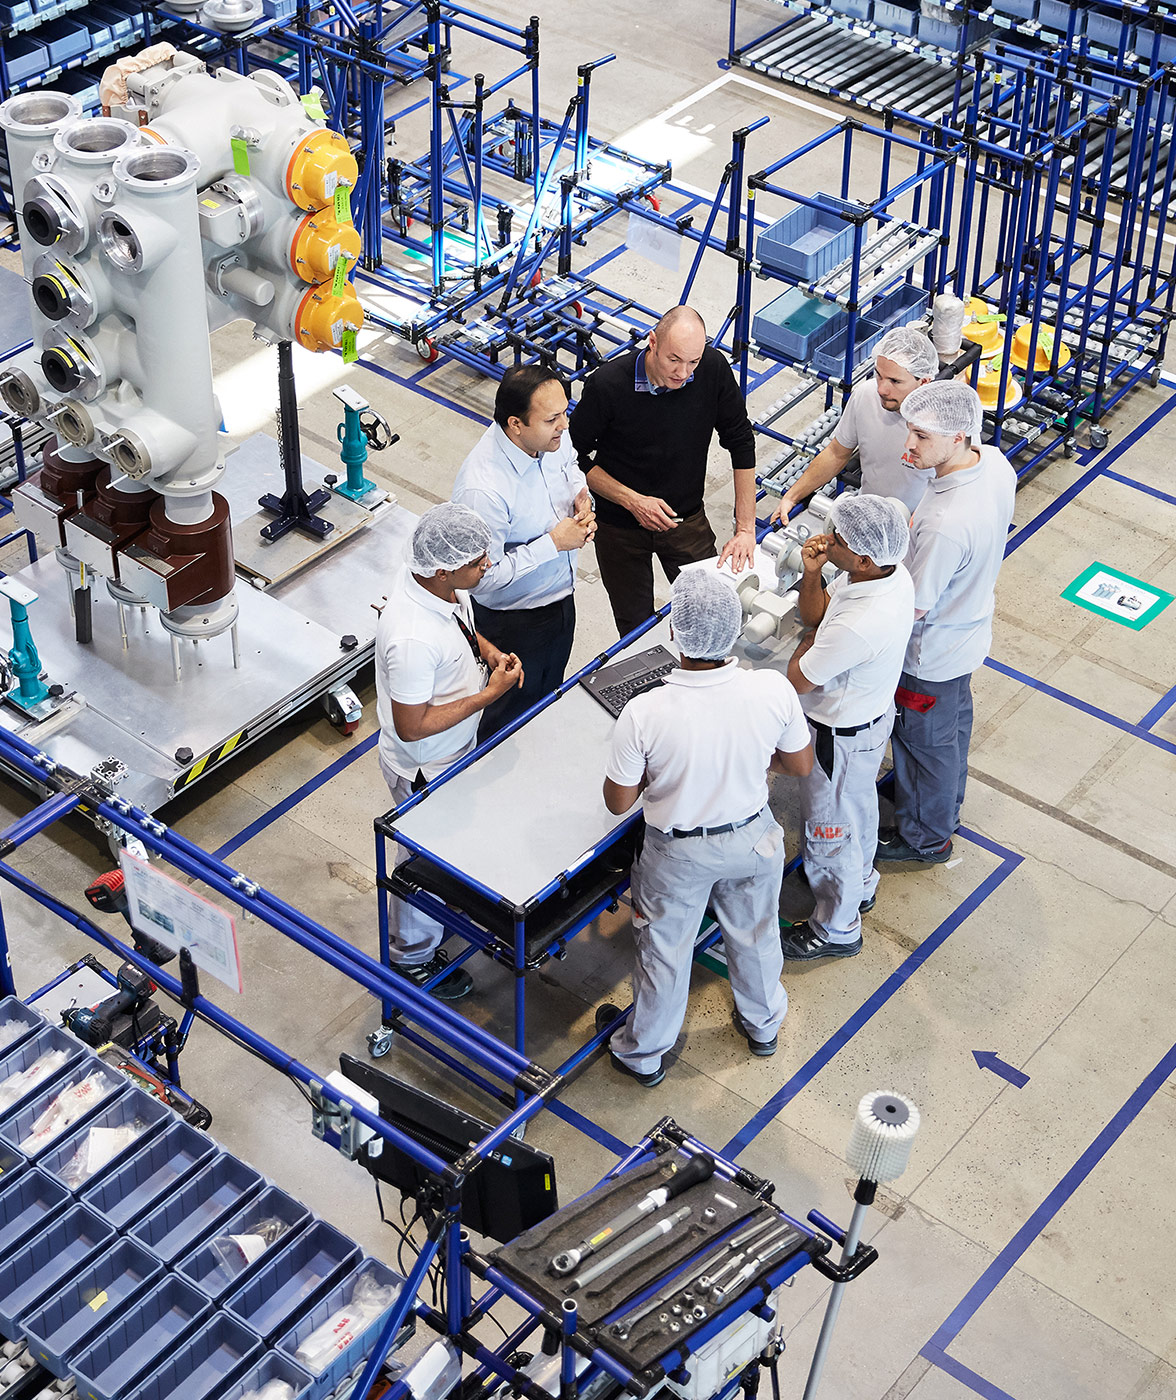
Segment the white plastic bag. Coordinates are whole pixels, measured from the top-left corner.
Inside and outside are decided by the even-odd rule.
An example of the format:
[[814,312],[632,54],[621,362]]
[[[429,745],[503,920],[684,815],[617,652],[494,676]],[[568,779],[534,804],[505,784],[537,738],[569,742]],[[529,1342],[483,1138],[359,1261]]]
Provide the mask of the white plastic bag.
[[15,1041],[29,1029],[26,1023],[14,1018],[0,1023],[0,1052]]
[[33,1123],[30,1133],[20,1144],[21,1150],[28,1154],[38,1152],[99,1102],[110,1090],[110,1082],[103,1072],[96,1070],[60,1091]]
[[60,1173],[61,1180],[72,1190],[76,1189],[127,1147],[146,1130],[147,1124],[141,1120],[135,1119],[132,1123],[115,1127],[95,1126],[84,1134],[74,1155]]
[[290,1384],[279,1379],[274,1379],[265,1383],[260,1389],[252,1390],[243,1394],[239,1400],[293,1400],[295,1390]]
[[23,1070],[9,1076],[0,1085],[0,1111],[6,1109],[16,1102],[35,1086],[47,1079],[67,1062],[68,1053],[60,1048],[45,1052]]
[[396,1284],[380,1284],[371,1270],[357,1278],[349,1304],[339,1309],[301,1343],[296,1352],[296,1359],[317,1377],[392,1303],[396,1293]]

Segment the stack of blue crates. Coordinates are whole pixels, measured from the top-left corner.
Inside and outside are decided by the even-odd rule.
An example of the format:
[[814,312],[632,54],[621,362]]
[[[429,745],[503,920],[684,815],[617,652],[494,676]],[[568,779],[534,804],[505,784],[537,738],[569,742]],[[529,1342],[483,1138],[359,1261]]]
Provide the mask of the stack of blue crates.
[[[131,1086],[85,1047],[11,997],[0,1002],[0,1022],[20,1029],[0,1053],[0,1086],[51,1050],[65,1050],[67,1059],[0,1111],[0,1337],[26,1343],[36,1361],[57,1378],[73,1378],[80,1400],[234,1400],[276,1378],[292,1385],[296,1400],[323,1400],[364,1362],[381,1331],[387,1310],[316,1376],[296,1361],[296,1351],[304,1340],[350,1300],[357,1280],[368,1273],[397,1292],[404,1279],[252,1169],[183,1121],[158,1100]],[[62,1090],[97,1072],[100,1087],[86,1113],[50,1140],[31,1143],[32,1124]],[[231,1279],[220,1268],[209,1242],[214,1235],[247,1234],[259,1220],[277,1217],[287,1229]],[[116,1128],[135,1121],[143,1129],[131,1144],[80,1183],[68,1168],[92,1128]]]

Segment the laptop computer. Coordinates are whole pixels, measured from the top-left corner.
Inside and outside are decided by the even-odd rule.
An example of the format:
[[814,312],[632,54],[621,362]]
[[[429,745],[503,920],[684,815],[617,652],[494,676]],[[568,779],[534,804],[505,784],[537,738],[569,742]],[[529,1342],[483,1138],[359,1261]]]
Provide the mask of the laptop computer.
[[615,717],[619,716],[627,701],[643,691],[664,684],[664,677],[679,664],[679,657],[664,646],[657,645],[603,667],[580,680],[579,684]]

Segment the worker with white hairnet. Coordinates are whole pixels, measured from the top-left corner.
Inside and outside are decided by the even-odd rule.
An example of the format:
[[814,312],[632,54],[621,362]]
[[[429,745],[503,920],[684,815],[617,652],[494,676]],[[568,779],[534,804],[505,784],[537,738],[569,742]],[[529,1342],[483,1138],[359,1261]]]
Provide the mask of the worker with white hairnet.
[[[623,814],[644,794],[645,839],[632,873],[631,895],[636,958],[632,1015],[609,1041],[613,1067],[651,1088],[664,1078],[663,1055],[673,1047],[685,1018],[695,937],[709,905],[721,926],[735,1008],[733,1022],[754,1056],[773,1055],[788,1002],[782,985],[778,911],[784,861],[783,834],[768,808],[768,770],[803,778],[813,766],[808,730],[794,690],[780,672],[743,670],[728,654],[742,626],[742,608],[732,585],[710,564],[684,570],[672,585],[670,629],[683,658],[664,685],[633,697],[618,718],[607,764],[603,796],[610,813]],[[598,1032],[617,1018],[618,1008],[604,1004],[595,1016]]]
[[897,712],[892,739],[895,785],[895,828],[880,834],[876,861],[939,864],[949,859],[964,797],[972,720],[971,673],[984,662],[991,644],[995,586],[1013,516],[1016,478],[1010,463],[996,447],[977,445],[983,415],[977,391],[959,381],[939,381],[914,391],[902,404],[908,427],[907,454],[912,466],[929,477],[929,487],[911,522],[912,547],[906,562],[914,580],[915,619],[896,696]]
[[[424,512],[413,533],[409,561],[397,571],[381,613],[375,639],[375,671],[380,732],[379,762],[396,806],[475,746],[479,716],[490,703],[522,682],[523,672],[516,655],[504,653],[476,632],[468,593],[489,569],[490,530],[478,514],[466,506],[449,502]],[[463,967],[444,973],[449,959],[439,947],[444,931],[442,924],[395,898],[390,914],[392,968],[421,987],[431,983],[432,993],[449,1001],[468,994],[474,983]],[[409,851],[399,848],[397,860],[409,859]]]
[[[910,545],[909,518],[905,503],[893,498],[858,494],[839,497],[830,515],[828,533],[810,539],[804,546],[797,612],[807,630],[789,663],[788,677],[799,695],[811,730],[816,761],[801,786],[804,872],[816,902],[812,916],[782,935],[784,961],[855,956],[862,948],[861,915],[874,906],[879,877],[873,865],[878,833],[879,811],[876,783],[894,718],[894,696],[914,618],[914,587],[903,562]],[[826,590],[821,570],[828,561],[839,571]]]
[[851,393],[832,437],[781,499],[772,519],[786,518],[791,510],[833,479],[846,467],[856,449],[861,463],[861,490],[869,494],[895,497],[903,501],[912,513],[926,489],[926,479],[903,462],[907,429],[900,410],[907,394],[934,379],[939,371],[938,353],[928,336],[913,326],[901,326],[886,332],[875,348],[873,380],[862,380]]

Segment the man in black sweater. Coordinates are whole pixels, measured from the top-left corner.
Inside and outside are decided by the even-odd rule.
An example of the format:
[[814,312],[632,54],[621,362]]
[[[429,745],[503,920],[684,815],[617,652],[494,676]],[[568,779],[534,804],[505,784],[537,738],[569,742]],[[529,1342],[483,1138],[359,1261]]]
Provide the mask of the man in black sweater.
[[671,584],[684,564],[715,556],[717,544],[703,505],[708,452],[712,435],[717,431],[720,445],[731,454],[735,487],[735,535],[723,548],[720,563],[729,558],[737,571],[751,563],[755,542],[755,439],[743,399],[727,361],[719,351],[706,345],[703,319],[687,305],[670,309],[650,333],[648,348],[607,361],[588,378],[570,422],[570,435],[597,506],[596,554],[620,635],[630,632],[653,613],[653,558],[656,554]]

